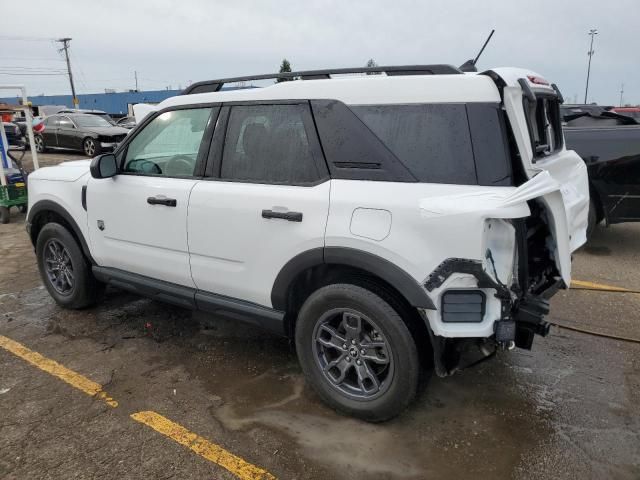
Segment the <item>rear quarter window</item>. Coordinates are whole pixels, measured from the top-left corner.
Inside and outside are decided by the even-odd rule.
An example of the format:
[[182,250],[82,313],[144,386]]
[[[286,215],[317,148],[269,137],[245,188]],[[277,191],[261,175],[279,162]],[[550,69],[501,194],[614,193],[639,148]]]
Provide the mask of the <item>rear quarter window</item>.
[[512,179],[503,113],[498,104],[436,104],[356,106],[350,107],[362,121],[404,165],[419,182],[495,186],[512,185]]
[[356,114],[411,172],[421,182],[461,184],[473,185],[477,183],[473,152],[465,106],[461,104],[425,104],[423,105],[389,105],[355,106],[351,108]]

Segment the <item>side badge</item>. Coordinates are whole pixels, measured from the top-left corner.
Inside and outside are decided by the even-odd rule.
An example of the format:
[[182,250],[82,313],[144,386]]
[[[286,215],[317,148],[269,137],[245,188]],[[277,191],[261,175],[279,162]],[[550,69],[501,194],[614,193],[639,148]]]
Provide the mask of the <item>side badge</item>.
[[97,220],[97,226],[100,231],[103,231],[105,228],[104,221],[102,220]]

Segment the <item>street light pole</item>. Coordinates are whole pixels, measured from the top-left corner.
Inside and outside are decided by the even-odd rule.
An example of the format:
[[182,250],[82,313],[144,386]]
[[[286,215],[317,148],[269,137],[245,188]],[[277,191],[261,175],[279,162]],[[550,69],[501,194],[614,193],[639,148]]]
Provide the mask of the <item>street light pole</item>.
[[590,70],[592,57],[594,53],[593,47],[594,37],[598,33],[597,29],[591,29],[588,34],[591,36],[590,47],[588,54],[589,58],[588,63],[588,69],[587,74],[585,91],[584,104],[588,104],[587,103],[588,90],[589,86]]

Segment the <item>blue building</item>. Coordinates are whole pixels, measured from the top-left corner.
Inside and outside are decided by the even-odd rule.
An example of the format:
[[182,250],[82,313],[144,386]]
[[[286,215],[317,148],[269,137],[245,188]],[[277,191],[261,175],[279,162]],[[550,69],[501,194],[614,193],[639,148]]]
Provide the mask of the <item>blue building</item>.
[[[156,90],[154,91],[122,92],[87,94],[82,94],[78,95],[80,109],[90,109],[101,110],[114,115],[127,115],[129,105],[140,103],[147,103],[156,104],[170,97],[175,96],[180,94],[181,90]],[[29,96],[28,99],[34,106],[51,105],[65,105],[66,107],[73,108],[72,95],[40,95],[38,96]],[[17,104],[21,103],[19,97],[6,97],[0,99],[0,103]]]

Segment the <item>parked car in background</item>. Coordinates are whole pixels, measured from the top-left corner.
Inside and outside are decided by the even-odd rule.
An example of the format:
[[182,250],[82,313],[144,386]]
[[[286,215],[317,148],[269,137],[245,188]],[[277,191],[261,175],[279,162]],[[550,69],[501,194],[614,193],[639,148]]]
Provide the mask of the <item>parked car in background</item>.
[[136,122],[135,117],[131,116],[127,116],[120,119],[116,121],[116,125],[124,128],[131,129],[135,127],[136,126]]
[[112,151],[127,135],[127,129],[113,125],[101,116],[92,114],[58,114],[47,117],[44,121],[44,129],[35,136],[36,148],[38,152],[43,152],[50,148],[62,148],[83,151],[87,156],[92,157],[102,152]]
[[640,107],[616,107],[611,110],[613,111],[620,114],[632,117],[637,120],[640,121]]
[[109,123],[113,125],[116,123],[110,115],[105,112],[101,110],[77,109],[66,109],[66,108],[56,112],[59,114],[82,114],[95,115],[103,118]]
[[6,135],[9,147],[22,148],[25,144],[23,136],[19,126],[13,122],[2,122],[3,127]]
[[608,224],[640,221],[640,119],[636,119],[618,108],[602,107],[595,105],[568,105],[562,107],[565,140],[568,148],[575,150],[586,163],[589,175],[590,205],[588,235],[603,220]]

